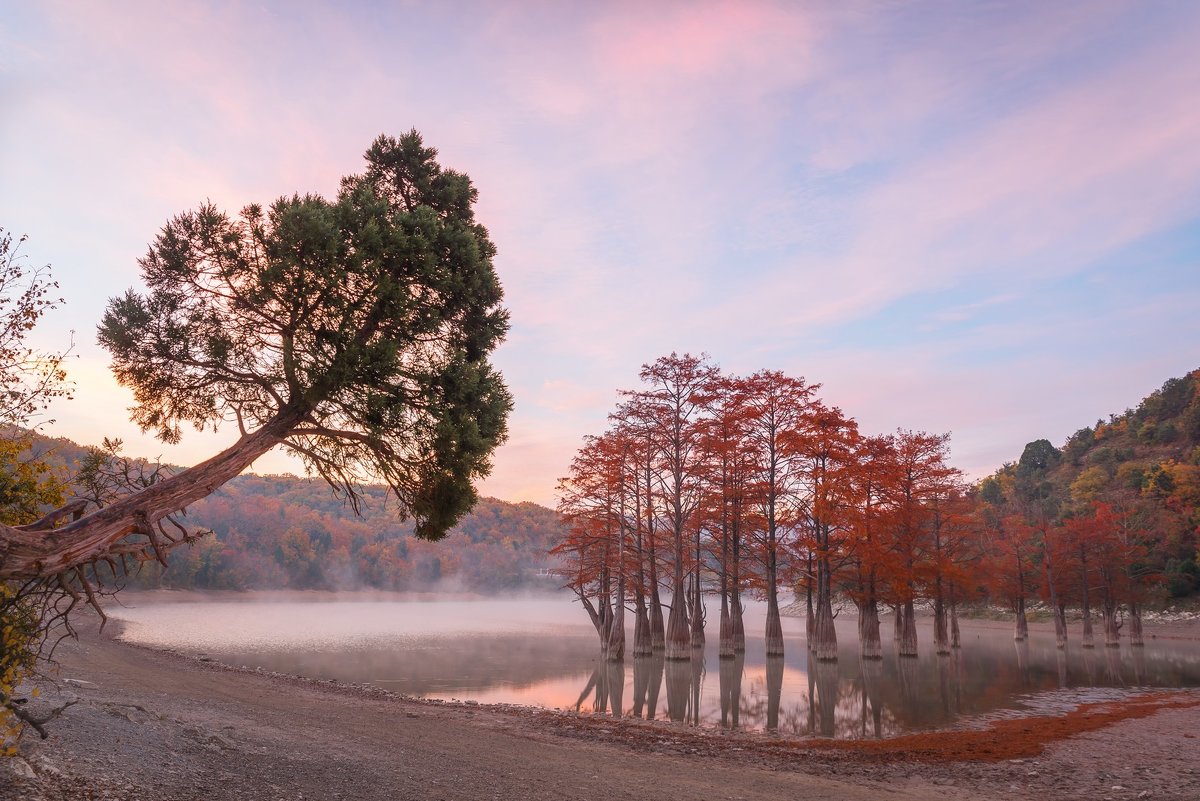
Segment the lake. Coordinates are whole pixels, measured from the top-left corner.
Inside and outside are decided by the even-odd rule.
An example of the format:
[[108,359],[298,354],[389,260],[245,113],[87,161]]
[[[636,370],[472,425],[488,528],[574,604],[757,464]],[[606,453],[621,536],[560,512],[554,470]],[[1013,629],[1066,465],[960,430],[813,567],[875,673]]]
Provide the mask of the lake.
[[1148,638],[1145,648],[1081,649],[1076,629],[1066,652],[1056,649],[1052,633],[1034,632],[1027,642],[1014,643],[1011,628],[962,620],[962,649],[949,657],[933,654],[931,620],[919,621],[920,658],[898,659],[889,647],[890,617],[883,620],[884,660],[860,661],[853,619],[838,620],[840,659],[835,663],[809,663],[801,618],[783,618],[787,656],[767,661],[763,654],[764,604],[750,604],[746,612],[747,650],[743,658],[718,659],[715,608],[709,612],[708,645],[689,661],[665,663],[661,656],[626,660],[614,666],[599,658],[598,641],[585,613],[570,596],[459,600],[360,600],[316,594],[315,600],[268,599],[164,600],[164,594],[130,595],[110,615],[126,624],[122,640],[211,657],[225,663],[342,682],[371,684],[399,693],[437,699],[519,704],[584,712],[676,720],[681,724],[845,738],[885,737],[916,730],[977,725],[996,717],[1061,712],[1085,702],[1123,697],[1142,688],[1200,687],[1200,642]]

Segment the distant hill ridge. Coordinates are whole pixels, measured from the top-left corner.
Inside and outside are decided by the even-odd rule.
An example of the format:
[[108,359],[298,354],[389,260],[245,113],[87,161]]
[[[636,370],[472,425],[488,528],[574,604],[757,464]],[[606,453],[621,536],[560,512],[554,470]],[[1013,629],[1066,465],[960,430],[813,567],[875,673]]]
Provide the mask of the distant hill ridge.
[[1006,464],[980,484],[986,494],[990,483],[1000,486],[1032,477],[1040,483],[1036,493],[1059,518],[1083,513],[1094,503],[1136,504],[1142,511],[1141,523],[1157,533],[1156,553],[1152,557],[1155,571],[1160,571],[1163,586],[1172,597],[1183,597],[1200,591],[1200,566],[1197,562],[1197,538],[1200,533],[1200,368],[1183,376],[1170,379],[1133,408],[1098,421],[1073,433],[1059,450],[1044,439],[1028,443],[1018,462]]
[[[443,541],[431,543],[413,537],[413,522],[400,520],[394,502],[388,504],[383,486],[366,486],[360,517],[320,479],[294,476],[245,474],[230,481],[213,495],[189,507],[185,523],[210,530],[216,535],[170,553],[167,571],[148,563],[133,584],[139,586],[208,589],[353,589],[363,587],[404,590],[444,589],[485,592],[547,586],[547,580],[537,574],[551,562],[546,553],[561,536],[561,524],[555,511],[531,502],[512,503],[483,497]],[[75,474],[89,449],[69,439],[35,435],[34,452],[69,475]]]

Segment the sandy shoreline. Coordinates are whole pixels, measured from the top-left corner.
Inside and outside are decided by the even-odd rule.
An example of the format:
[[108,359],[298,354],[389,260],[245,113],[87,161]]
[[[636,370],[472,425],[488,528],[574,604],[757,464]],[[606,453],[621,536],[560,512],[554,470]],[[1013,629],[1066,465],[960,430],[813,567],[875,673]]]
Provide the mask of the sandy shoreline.
[[[164,799],[474,799],[478,798],[585,799],[759,798],[924,799],[983,798],[1200,798],[1200,768],[1193,756],[1200,750],[1200,705],[1166,709],[1054,742],[1041,754],[1008,761],[917,761],[897,755],[818,750],[760,735],[515,708],[407,700],[382,691],[243,670],[124,644],[88,626],[78,642],[64,642],[59,651],[58,687],[46,686],[40,705],[56,704],[71,696],[80,700],[52,724],[50,740],[25,739],[23,760],[0,769],[0,799]],[[1195,636],[1195,625],[1155,628],[1159,636]],[[1183,695],[1200,703],[1200,692]]]

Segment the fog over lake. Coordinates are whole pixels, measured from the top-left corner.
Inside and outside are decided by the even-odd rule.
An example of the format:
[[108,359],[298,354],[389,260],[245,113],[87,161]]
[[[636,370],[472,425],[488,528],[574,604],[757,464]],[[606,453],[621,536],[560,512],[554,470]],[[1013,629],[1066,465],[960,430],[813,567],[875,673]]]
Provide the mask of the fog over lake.
[[766,605],[750,604],[746,612],[747,650],[742,658],[718,659],[715,608],[709,608],[709,643],[689,661],[665,662],[660,655],[610,664],[600,658],[597,637],[584,612],[569,595],[461,600],[364,600],[314,594],[313,600],[198,600],[170,601],[159,595],[128,595],[112,615],[125,624],[122,640],[207,656],[228,664],[345,682],[372,684],[395,692],[432,698],[519,704],[602,714],[673,719],[685,724],[842,737],[877,737],[930,728],[976,725],[992,717],[1062,711],[1087,701],[1121,697],[1142,688],[1200,687],[1200,642],[1149,638],[1145,648],[1081,649],[1076,629],[1065,653],[1055,647],[1053,633],[1033,632],[1028,642],[1014,643],[1011,627],[962,620],[962,650],[948,657],[934,655],[930,620],[920,621],[921,656],[916,659],[897,659],[889,644],[890,619],[884,619],[884,660],[860,661],[854,621],[847,615],[838,621],[839,662],[809,664],[802,618],[783,618],[788,653],[781,659],[766,660],[762,638]]

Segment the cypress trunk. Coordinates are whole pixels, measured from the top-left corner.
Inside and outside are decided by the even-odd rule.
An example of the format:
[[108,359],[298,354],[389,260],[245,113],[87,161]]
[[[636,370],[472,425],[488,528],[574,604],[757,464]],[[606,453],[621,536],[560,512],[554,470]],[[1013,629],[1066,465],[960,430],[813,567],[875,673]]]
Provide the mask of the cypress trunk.
[[733,592],[731,605],[733,646],[735,654],[740,653],[744,653],[746,649],[746,645],[743,612],[743,609],[740,598],[740,592],[736,587]]
[[870,660],[882,659],[882,650],[880,632],[880,624],[877,601],[871,596],[861,604],[859,615],[859,634],[862,659]]
[[768,657],[782,656],[784,652],[784,643],[776,587],[772,584],[768,589],[768,605],[765,632],[765,652]]
[[899,650],[899,655],[903,657],[910,657],[914,658],[918,656],[918,645],[915,621],[914,601],[910,599],[904,603],[901,618],[901,636]]
[[687,599],[683,579],[680,574],[676,578],[669,612],[666,635],[666,659],[671,660],[691,660],[691,631],[686,609]]
[[728,595],[726,591],[721,592],[721,601],[719,635],[719,658],[725,659],[734,657],[733,630]]
[[1023,596],[1018,596],[1015,606],[1016,610],[1016,614],[1014,640],[1019,641],[1023,641],[1027,639],[1028,635],[1028,622],[1025,609],[1025,600]]
[[949,629],[945,604],[943,599],[939,581],[934,600],[934,630],[935,652],[940,655],[948,655],[951,651],[949,639]]
[[614,609],[614,613],[609,628],[607,644],[607,659],[612,662],[623,662],[625,653],[625,634],[624,615],[625,609],[623,600],[624,590],[624,578],[622,575],[618,581],[618,597]]
[[816,616],[816,641],[814,645],[814,656],[819,661],[834,661],[838,659],[836,630],[834,624],[831,600],[831,572],[828,558],[823,556],[818,559],[818,594]]
[[1092,616],[1086,566],[1086,560],[1084,562],[1082,585],[1082,634],[1081,643],[1084,648],[1095,648]]
[[652,576],[652,584],[649,620],[651,645],[652,651],[665,651],[665,630],[663,608],[660,591],[656,576]]
[[691,634],[691,643],[692,649],[703,649],[705,642],[705,633],[704,628],[705,618],[699,569],[698,562],[694,578],[694,588],[692,601]]
[[644,593],[639,591],[636,601],[635,615],[633,657],[640,657],[648,655],[653,651],[648,611]]
[[1110,593],[1106,591],[1103,601],[1102,610],[1103,625],[1105,637],[1105,646],[1111,648],[1118,648],[1120,644],[1119,633],[1122,624],[1117,619],[1117,605]]
[[958,616],[957,618],[956,603],[952,602],[950,608],[951,649],[961,649],[961,637]]
[[1130,632],[1130,644],[1133,646],[1144,646],[1143,625],[1140,606],[1135,601],[1130,601],[1128,605],[1129,609],[1131,627]]

